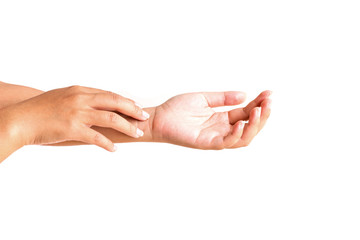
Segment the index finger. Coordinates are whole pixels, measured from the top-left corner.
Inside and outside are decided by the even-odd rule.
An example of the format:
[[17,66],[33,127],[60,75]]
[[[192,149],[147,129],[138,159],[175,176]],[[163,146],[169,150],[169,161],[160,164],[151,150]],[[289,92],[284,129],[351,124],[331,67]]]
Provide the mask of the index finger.
[[116,111],[123,114],[139,120],[146,120],[149,118],[149,114],[146,112],[140,107],[132,100],[124,97],[115,93],[109,92],[105,92],[107,93],[98,93],[94,94],[94,96],[90,105],[94,108],[101,110],[114,111]]

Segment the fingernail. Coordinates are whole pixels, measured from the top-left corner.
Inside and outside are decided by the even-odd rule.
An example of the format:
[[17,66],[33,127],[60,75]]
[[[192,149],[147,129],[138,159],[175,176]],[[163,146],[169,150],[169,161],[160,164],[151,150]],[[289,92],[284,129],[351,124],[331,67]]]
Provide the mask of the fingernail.
[[117,146],[115,145],[113,145],[112,153],[113,151],[114,153],[117,149]]
[[270,109],[272,104],[272,103],[271,99],[269,99],[268,106]]
[[144,132],[142,130],[138,129],[137,128],[136,133],[138,137],[142,137],[144,134]]
[[145,119],[148,119],[150,117],[149,113],[148,113],[144,111],[143,110],[142,115]]
[[261,113],[261,109],[259,108],[257,108],[256,111],[256,118],[260,118]]
[[142,105],[136,102],[134,104],[140,108],[142,109],[143,108]]

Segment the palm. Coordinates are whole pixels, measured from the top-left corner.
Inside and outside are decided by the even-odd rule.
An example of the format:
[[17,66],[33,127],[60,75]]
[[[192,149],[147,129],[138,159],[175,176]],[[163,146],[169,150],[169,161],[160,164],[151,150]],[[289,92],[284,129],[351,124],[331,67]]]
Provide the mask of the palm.
[[[245,99],[244,93],[240,92],[235,92],[191,93],[175,96],[156,108],[152,124],[152,128],[153,138],[158,141],[162,141],[184,146],[203,149],[213,149],[234,148],[247,146],[262,128],[270,114],[270,107],[271,101],[269,98],[271,91],[264,91],[259,96],[249,103],[246,107],[234,109],[228,112],[215,112],[212,107],[235,105],[242,103]],[[245,125],[244,121],[249,121]]]
[[210,107],[206,98],[202,93],[191,93],[173,97],[163,104],[156,108],[156,114],[153,123],[153,131],[156,138],[160,139],[180,145],[191,147],[206,149],[213,149],[220,148],[223,144],[223,139],[231,132],[232,126],[229,122],[228,114],[225,112],[216,112]]

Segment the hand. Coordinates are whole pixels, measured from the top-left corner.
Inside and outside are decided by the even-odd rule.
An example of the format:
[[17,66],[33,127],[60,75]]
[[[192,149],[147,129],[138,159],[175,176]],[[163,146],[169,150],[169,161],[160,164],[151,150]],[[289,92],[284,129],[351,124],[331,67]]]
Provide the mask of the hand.
[[8,116],[9,121],[12,125],[12,132],[18,133],[17,136],[21,136],[21,145],[40,144],[48,144],[72,140],[97,145],[109,151],[115,151],[114,144],[107,137],[89,127],[96,126],[114,129],[134,138],[142,136],[143,132],[116,112],[126,115],[138,120],[147,120],[149,116],[133,101],[116,94],[97,89],[75,86],[53,90],[27,100],[2,109],[2,116]]
[[[269,98],[271,91],[264,91],[244,108],[239,108],[226,112],[215,112],[213,107],[236,105],[245,102],[245,93],[239,92],[191,93],[175,96],[156,108],[152,124],[152,133],[154,141],[167,142],[188,147],[203,149],[214,149],[235,148],[247,146],[263,127],[270,114],[270,109],[271,101]],[[243,122],[248,120],[248,123]]]

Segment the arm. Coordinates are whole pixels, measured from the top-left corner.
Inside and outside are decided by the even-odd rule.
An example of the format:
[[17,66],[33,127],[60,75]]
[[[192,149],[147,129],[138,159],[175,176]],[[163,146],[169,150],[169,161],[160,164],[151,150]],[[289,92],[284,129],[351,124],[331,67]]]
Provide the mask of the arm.
[[159,106],[145,109],[151,116],[147,121],[138,121],[130,120],[145,132],[144,136],[136,139],[130,138],[112,129],[100,129],[96,128],[107,136],[114,142],[161,142],[174,144],[197,149],[212,149],[217,150],[227,148],[236,148],[248,146],[254,138],[264,126],[270,115],[271,109],[271,91],[264,91],[246,106],[225,112],[217,112],[213,109],[220,106],[238,105],[245,101],[245,94],[241,92],[217,92],[189,93],[175,96]]
[[[36,144],[41,145],[58,144],[64,142],[69,142],[66,144],[78,144],[79,142],[97,145],[109,151],[115,151],[114,143],[106,136],[98,131],[94,130],[95,126],[104,129],[112,128],[119,132],[123,133],[121,139],[126,139],[125,134],[130,138],[139,138],[145,134],[137,127],[137,121],[146,121],[150,116],[133,101],[111,92],[96,89],[77,86],[74,86],[65,88],[52,90],[33,97],[20,102],[13,103],[20,98],[16,96],[7,100],[7,104],[12,103],[12,105],[3,106],[0,110],[0,162],[16,150],[25,145],[29,145]],[[28,89],[27,95],[36,94],[32,89]],[[16,95],[13,86],[6,86]],[[131,121],[126,119],[125,115],[131,117]],[[0,84],[4,87],[4,82]]]
[[17,85],[0,82],[0,109],[13,104],[20,102],[39,95],[43,93],[43,91],[36,89],[24,86]]
[[[5,152],[12,152],[24,145],[29,144],[62,145],[96,144],[110,151],[114,150],[113,143],[147,141],[163,142],[200,149],[216,149],[246,147],[264,126],[270,114],[270,91],[264,91],[244,108],[237,108],[227,112],[217,112],[212,108],[241,104],[245,99],[245,93],[239,92],[189,93],[175,96],[159,106],[145,109],[151,115],[147,120],[140,116],[141,109],[137,109],[137,117],[133,114],[118,115],[113,113],[99,116],[92,115],[91,122],[87,116],[86,126],[91,127],[91,132],[81,124],[81,128],[74,128],[77,119],[83,112],[82,107],[95,97],[89,98],[89,93],[85,94],[80,91],[80,94],[66,95],[75,87],[57,90],[35,96],[41,91],[19,86],[24,91],[22,97],[36,96],[20,103],[16,103],[21,97],[16,97],[5,102],[16,104],[0,109],[0,119],[1,123],[0,134],[0,151],[0,163],[8,154]],[[33,136],[33,140],[27,140],[19,144],[15,140],[4,143],[4,139],[10,138],[14,139],[19,138],[19,133],[23,136],[31,136],[34,131],[34,126],[39,125],[45,129],[40,138]],[[52,116],[59,120],[59,113],[66,125],[56,124],[49,124],[48,110],[54,110]],[[15,117],[19,112],[26,113],[27,119],[29,114],[28,110],[34,111],[34,108],[40,108],[30,121],[26,120],[21,117]],[[112,104],[109,110],[121,112],[121,108]],[[54,91],[61,93],[51,101],[46,96],[52,96]],[[93,91],[93,89],[76,86],[76,90]],[[65,101],[52,101],[65,96],[67,106],[63,107]],[[69,108],[73,108],[74,104],[70,101],[75,101],[77,109],[69,112]],[[123,119],[131,124],[124,128],[120,122],[124,123]],[[143,129],[143,136],[139,136],[136,129]],[[124,99],[117,96],[117,104],[121,104]],[[67,135],[76,129],[78,135]],[[55,131],[56,135],[54,142],[54,137],[49,130]],[[16,86],[12,86],[12,90],[16,93]],[[44,110],[43,106],[52,105]],[[33,130],[29,132],[23,131],[29,129]],[[43,126],[40,122],[45,119]],[[62,114],[65,110],[69,114]],[[92,120],[96,124],[91,124]]]
[[[45,92],[31,87],[30,87],[0,82],[0,109],[4,108],[9,106],[26,100],[37,96]],[[92,128],[106,136],[115,143],[129,142],[133,142],[135,139],[127,135],[113,129],[94,126]],[[151,141],[151,130],[148,122],[140,122],[128,117],[122,116],[130,122],[135,125],[140,129],[144,131],[144,136],[138,140],[143,141]],[[77,141],[66,141],[58,143],[50,144],[46,144],[53,146],[62,146],[81,145],[85,143]],[[5,136],[9,134],[3,131],[11,127],[9,126],[3,126],[2,132],[4,132],[2,138],[0,135],[0,138],[5,139]],[[153,116],[154,108],[148,108],[143,110],[147,111],[145,112],[151,113],[150,116]]]

